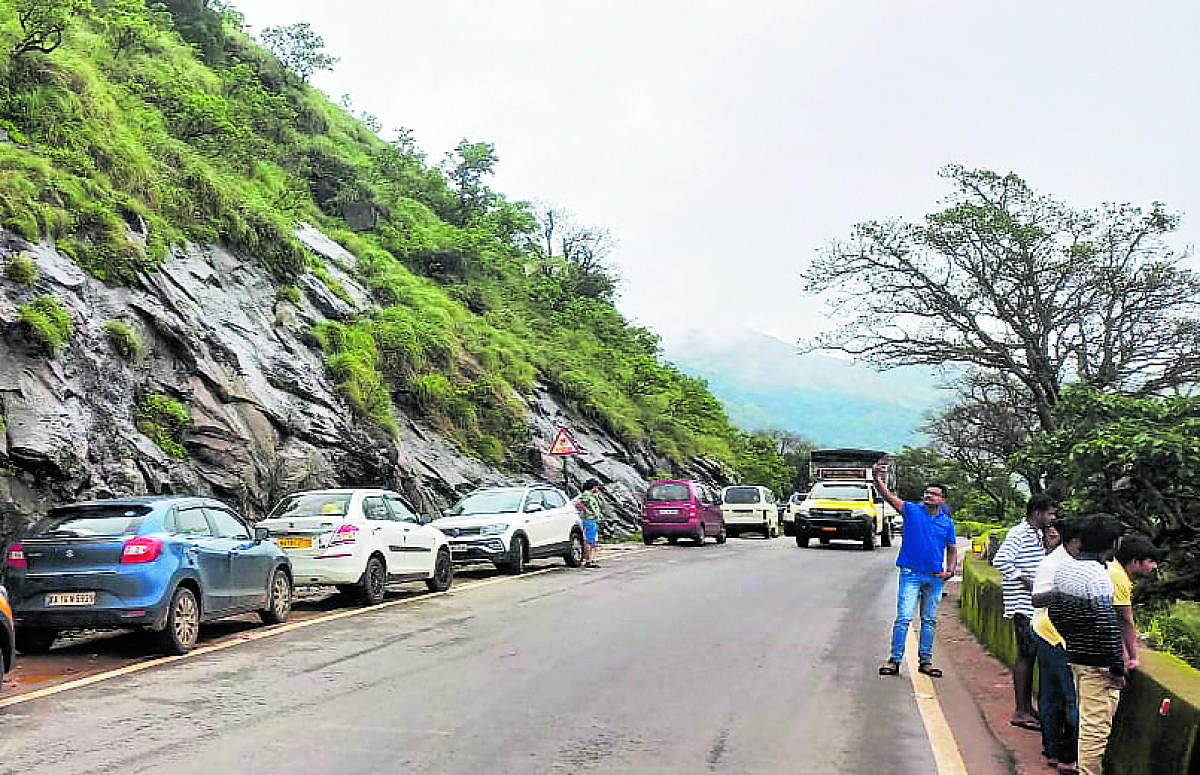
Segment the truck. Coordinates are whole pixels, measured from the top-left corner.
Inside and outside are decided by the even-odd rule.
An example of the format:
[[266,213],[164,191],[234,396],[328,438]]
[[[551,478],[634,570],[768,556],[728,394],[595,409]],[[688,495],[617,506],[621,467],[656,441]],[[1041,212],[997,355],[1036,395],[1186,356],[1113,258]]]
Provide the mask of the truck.
[[877,462],[884,461],[883,480],[891,490],[895,485],[895,474],[891,455],[882,451],[858,449],[824,449],[812,451],[810,461],[810,481],[814,483],[808,494],[798,503],[789,505],[797,547],[807,548],[813,538],[825,545],[834,540],[852,540],[860,542],[864,550],[873,551],[877,545],[891,547],[894,526],[899,523],[899,515],[885,499],[874,481],[873,468]]

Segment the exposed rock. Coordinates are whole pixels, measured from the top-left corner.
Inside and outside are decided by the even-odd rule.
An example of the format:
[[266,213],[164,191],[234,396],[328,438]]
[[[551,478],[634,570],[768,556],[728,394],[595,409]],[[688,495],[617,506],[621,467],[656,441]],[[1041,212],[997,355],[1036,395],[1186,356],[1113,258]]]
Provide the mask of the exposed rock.
[[[464,454],[455,443],[415,418],[398,414],[398,440],[354,415],[333,384],[309,331],[320,318],[346,318],[375,308],[367,292],[352,278],[356,257],[309,225],[303,225],[297,234],[308,248],[327,260],[331,274],[355,303],[356,310],[310,274],[298,280],[304,298],[280,321],[274,284],[259,264],[220,247],[191,246],[132,287],[109,287],[95,280],[48,245],[33,245],[0,230],[0,252],[28,251],[39,263],[39,281],[34,289],[0,281],[0,410],[7,427],[0,435],[0,503],[8,514],[0,524],[0,539],[56,502],[127,494],[196,492],[215,495],[258,517],[289,490],[327,486],[386,486],[404,491],[423,512],[436,512],[476,485],[542,478],[562,480],[562,463],[534,456],[523,473],[502,472]],[[546,450],[559,428],[568,428],[583,451],[568,464],[572,486],[592,476],[604,483],[608,533],[634,528],[638,503],[646,478],[671,466],[647,447],[625,448],[601,427],[573,412],[546,386],[540,384],[527,399],[531,449]],[[58,297],[74,319],[76,333],[57,356],[49,359],[28,346],[19,330],[16,306],[47,292]],[[187,457],[179,460],[161,450],[135,427],[134,417],[139,401],[150,391],[171,396],[188,406],[194,425],[184,440]],[[136,363],[120,358],[100,326],[116,318],[135,326],[147,346],[146,358]],[[724,472],[701,461],[691,473],[720,484]]]

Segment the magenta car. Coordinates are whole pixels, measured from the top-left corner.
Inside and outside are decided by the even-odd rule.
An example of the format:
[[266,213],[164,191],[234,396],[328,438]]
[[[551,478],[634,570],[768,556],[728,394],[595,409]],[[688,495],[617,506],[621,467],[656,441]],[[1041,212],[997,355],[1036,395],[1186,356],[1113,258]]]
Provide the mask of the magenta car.
[[659,537],[666,537],[670,543],[674,543],[680,538],[689,538],[702,545],[706,536],[714,536],[718,545],[726,542],[726,527],[720,508],[718,494],[708,486],[692,480],[659,480],[649,484],[642,504],[640,521],[644,543],[650,545]]

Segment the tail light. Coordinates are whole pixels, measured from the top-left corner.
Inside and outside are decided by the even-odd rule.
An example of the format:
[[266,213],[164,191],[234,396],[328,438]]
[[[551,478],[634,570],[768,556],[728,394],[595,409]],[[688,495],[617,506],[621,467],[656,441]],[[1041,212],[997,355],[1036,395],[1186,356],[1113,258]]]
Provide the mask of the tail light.
[[8,567],[24,569],[28,567],[23,549],[23,545],[19,542],[13,542],[9,547],[5,555],[5,563]]
[[150,537],[138,537],[130,540],[124,544],[121,559],[122,564],[147,563],[154,561],[161,553],[163,544],[161,539]]
[[690,518],[696,517],[698,510],[698,506],[694,503],[687,503],[683,508],[683,514]]
[[357,526],[350,524],[343,524],[335,532],[330,545],[348,544],[356,542],[359,529]]

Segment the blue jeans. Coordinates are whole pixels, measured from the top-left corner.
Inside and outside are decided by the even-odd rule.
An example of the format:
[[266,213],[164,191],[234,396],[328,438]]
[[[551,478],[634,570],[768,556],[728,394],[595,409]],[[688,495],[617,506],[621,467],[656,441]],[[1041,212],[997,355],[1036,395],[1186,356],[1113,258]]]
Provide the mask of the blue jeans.
[[902,662],[908,629],[913,618],[919,597],[921,601],[921,632],[918,658],[921,663],[931,662],[936,620],[936,612],[942,596],[943,580],[934,574],[901,567],[899,578],[897,613],[893,628],[890,661]]
[[1078,707],[1073,673],[1067,659],[1064,646],[1053,646],[1040,637],[1036,637],[1039,675],[1038,710],[1041,721],[1043,752],[1061,762],[1075,762],[1077,754],[1078,724]]

